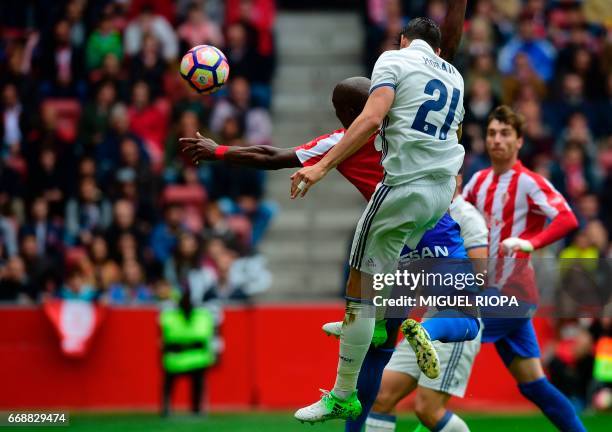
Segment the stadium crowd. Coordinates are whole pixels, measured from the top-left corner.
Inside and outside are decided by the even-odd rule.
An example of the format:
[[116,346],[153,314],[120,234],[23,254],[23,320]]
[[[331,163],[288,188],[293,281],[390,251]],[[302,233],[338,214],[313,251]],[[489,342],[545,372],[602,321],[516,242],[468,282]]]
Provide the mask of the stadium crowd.
[[[209,164],[196,168],[179,154],[177,137],[194,136],[196,131],[216,137],[221,142],[243,145],[271,143],[271,124],[269,110],[274,62],[272,28],[275,8],[251,1],[93,0],[37,1],[0,3],[0,86],[1,90],[0,145],[0,301],[38,302],[46,296],[108,301],[113,304],[141,303],[176,298],[188,285],[196,302],[213,299],[247,300],[251,294],[267,289],[270,278],[263,258],[256,253],[258,244],[274,212],[274,207],[262,200],[265,180],[259,171]],[[180,56],[192,46],[211,43],[224,51],[231,65],[231,83],[219,95],[203,96],[190,89],[177,73]]]

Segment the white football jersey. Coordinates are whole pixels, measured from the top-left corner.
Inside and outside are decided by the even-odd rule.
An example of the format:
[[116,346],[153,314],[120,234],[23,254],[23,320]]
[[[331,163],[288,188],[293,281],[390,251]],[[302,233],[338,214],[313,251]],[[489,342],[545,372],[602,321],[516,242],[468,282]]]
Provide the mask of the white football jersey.
[[471,204],[466,201],[461,195],[457,195],[453,200],[449,208],[449,212],[451,216],[459,225],[465,249],[467,250],[479,247],[488,247],[488,230],[485,219],[477,209]]
[[372,74],[371,92],[382,86],[389,86],[395,90],[395,99],[382,125],[376,143],[377,149],[382,152],[382,164],[385,170],[384,184],[390,186],[401,184],[431,175],[456,176],[463,162],[464,150],[458,141],[457,130],[464,117],[463,99],[464,95],[464,83],[461,74],[449,63],[440,58],[424,40],[415,39],[407,48],[384,52],[377,61]]

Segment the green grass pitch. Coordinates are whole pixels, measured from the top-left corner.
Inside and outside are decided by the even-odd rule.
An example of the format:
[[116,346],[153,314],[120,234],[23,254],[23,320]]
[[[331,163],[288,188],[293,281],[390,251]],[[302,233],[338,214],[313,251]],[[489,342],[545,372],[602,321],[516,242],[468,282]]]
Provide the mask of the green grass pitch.
[[[38,427],[34,428],[18,427],[19,431],[31,430],[36,431],[48,430],[57,432],[67,430],[77,432],[216,432],[343,432],[343,421],[332,421],[315,425],[301,424],[292,418],[292,413],[287,412],[273,413],[215,413],[203,418],[180,414],[164,419],[152,414],[117,413],[85,414],[72,414],[70,427]],[[502,414],[498,415],[486,414],[479,415],[470,413],[462,416],[466,421],[473,432],[533,432],[552,432],[556,430],[543,416],[536,414]],[[588,432],[612,432],[612,414],[600,414],[583,416]],[[397,431],[411,432],[416,425],[415,417],[407,415],[399,418]]]

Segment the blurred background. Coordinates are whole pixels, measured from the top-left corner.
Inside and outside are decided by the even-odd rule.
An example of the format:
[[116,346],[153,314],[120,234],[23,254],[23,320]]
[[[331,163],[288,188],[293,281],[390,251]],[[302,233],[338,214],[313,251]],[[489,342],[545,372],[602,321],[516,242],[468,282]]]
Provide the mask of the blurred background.
[[[194,166],[181,156],[177,139],[201,133],[227,145],[294,147],[340,127],[331,105],[331,89],[345,77],[369,74],[380,52],[393,48],[400,30],[410,18],[425,15],[442,24],[447,9],[445,0],[176,0],[5,0],[0,3],[0,377],[0,409],[140,410],[167,413],[170,392],[179,411],[195,404],[183,379],[174,393],[173,377],[197,371],[193,380],[203,410],[291,409],[316,397],[314,384],[333,379],[337,344],[318,335],[321,323],[340,317],[346,258],[352,231],[365,203],[357,191],[335,172],[305,200],[289,201],[289,170],[265,173],[220,162]],[[465,180],[488,163],[483,141],[488,112],[501,102],[513,106],[527,118],[522,159],[525,165],[548,178],[569,200],[581,223],[576,235],[537,253],[546,258],[612,258],[612,3],[608,0],[469,0],[462,44],[454,63],[465,77]],[[595,358],[604,354],[612,359],[611,324],[605,319],[558,320],[540,319],[536,324],[552,382],[571,397],[579,410],[604,409],[612,405],[611,374],[594,375]],[[488,412],[530,410],[490,347],[483,347],[465,400],[458,402],[460,408]],[[222,48],[231,66],[227,87],[210,97],[197,94],[181,80],[177,64],[185,51],[202,43]],[[201,354],[190,367],[172,367],[174,319],[170,312],[187,303],[202,313],[201,328],[180,330],[195,336]],[[490,375],[499,376],[498,387],[490,387]]]

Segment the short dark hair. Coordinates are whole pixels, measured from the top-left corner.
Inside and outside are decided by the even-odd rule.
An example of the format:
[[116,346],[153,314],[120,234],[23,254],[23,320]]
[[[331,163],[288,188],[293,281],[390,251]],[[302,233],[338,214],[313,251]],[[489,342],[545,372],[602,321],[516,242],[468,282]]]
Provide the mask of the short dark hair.
[[431,19],[423,17],[418,17],[409,21],[407,25],[402,30],[399,37],[403,36],[410,40],[421,39],[428,43],[435,51],[441,47],[441,32],[439,26]]
[[491,112],[488,117],[487,126],[494,120],[510,125],[516,132],[518,138],[523,137],[523,130],[525,121],[522,115],[512,110],[513,109],[506,105],[500,105]]

